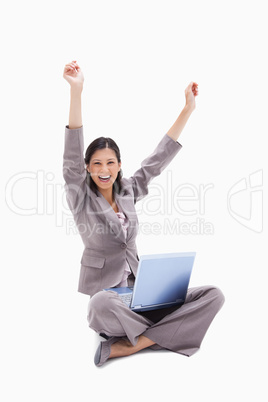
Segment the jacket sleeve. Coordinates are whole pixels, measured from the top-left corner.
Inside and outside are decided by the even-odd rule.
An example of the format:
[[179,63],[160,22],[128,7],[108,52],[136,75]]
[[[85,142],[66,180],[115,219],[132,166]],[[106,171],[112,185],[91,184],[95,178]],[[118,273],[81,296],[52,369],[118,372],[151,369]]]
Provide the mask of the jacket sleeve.
[[155,149],[152,154],[145,159],[141,162],[141,167],[136,171],[132,177],[130,177],[131,182],[134,194],[134,201],[135,203],[141,199],[148,194],[148,186],[153,178],[159,175],[168,165],[176,155],[182,147],[180,143],[174,140],[166,134],[164,136]]
[[84,147],[83,130],[83,126],[79,128],[75,129],[69,129],[68,124],[65,128],[65,138],[63,160],[63,175],[65,182],[64,188],[66,193],[67,202],[71,210],[74,214],[78,212],[83,207],[85,196],[87,192],[86,187],[86,172],[84,160],[83,155]]

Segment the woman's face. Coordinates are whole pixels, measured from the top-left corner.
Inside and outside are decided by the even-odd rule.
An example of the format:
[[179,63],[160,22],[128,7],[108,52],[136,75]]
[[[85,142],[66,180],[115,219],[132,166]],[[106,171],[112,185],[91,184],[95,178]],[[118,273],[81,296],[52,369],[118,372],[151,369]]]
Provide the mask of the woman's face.
[[109,148],[105,148],[97,151],[92,155],[90,162],[87,166],[87,169],[90,174],[92,179],[96,184],[98,188],[105,190],[112,188],[113,184],[116,179],[121,166],[121,161],[119,164],[116,156],[115,151]]

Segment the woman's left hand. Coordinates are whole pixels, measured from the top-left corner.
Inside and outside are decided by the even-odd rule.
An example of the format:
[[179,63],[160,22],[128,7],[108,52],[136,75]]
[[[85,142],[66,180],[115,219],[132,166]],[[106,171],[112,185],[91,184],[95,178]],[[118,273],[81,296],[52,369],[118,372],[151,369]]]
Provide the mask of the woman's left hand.
[[194,82],[190,82],[190,83],[185,90],[186,103],[187,104],[185,105],[193,110],[195,109],[195,98],[198,94],[198,84]]

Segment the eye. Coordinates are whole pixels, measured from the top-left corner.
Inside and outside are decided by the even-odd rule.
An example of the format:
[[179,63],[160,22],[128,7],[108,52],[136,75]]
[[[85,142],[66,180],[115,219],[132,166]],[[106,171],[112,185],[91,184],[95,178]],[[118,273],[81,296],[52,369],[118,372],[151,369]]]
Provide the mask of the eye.
[[107,163],[109,164],[113,164],[115,162],[111,161],[109,162]]
[[96,162],[94,163],[95,165],[100,164],[99,162]]

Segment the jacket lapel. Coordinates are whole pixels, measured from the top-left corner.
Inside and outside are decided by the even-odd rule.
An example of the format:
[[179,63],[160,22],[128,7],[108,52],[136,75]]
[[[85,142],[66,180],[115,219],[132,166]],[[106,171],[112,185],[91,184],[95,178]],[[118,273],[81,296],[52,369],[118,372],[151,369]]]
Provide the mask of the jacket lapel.
[[125,242],[125,237],[120,221],[117,216],[113,209],[106,199],[100,194],[100,196],[96,197],[96,201],[99,206],[99,212],[101,212],[103,216],[109,225],[111,230],[115,235],[118,238],[123,242]]
[[[111,206],[108,202],[98,190],[98,195],[97,195],[89,189],[88,194],[93,202],[95,206],[94,208],[96,213],[100,215],[102,220],[107,222],[111,230],[115,235],[118,238],[123,242],[125,242],[125,235],[120,221],[118,217]],[[115,201],[117,204],[127,217],[129,221],[129,226],[127,232],[127,240],[129,240],[132,236],[137,224],[137,217],[135,207],[131,195],[124,191],[120,194],[115,193]]]

